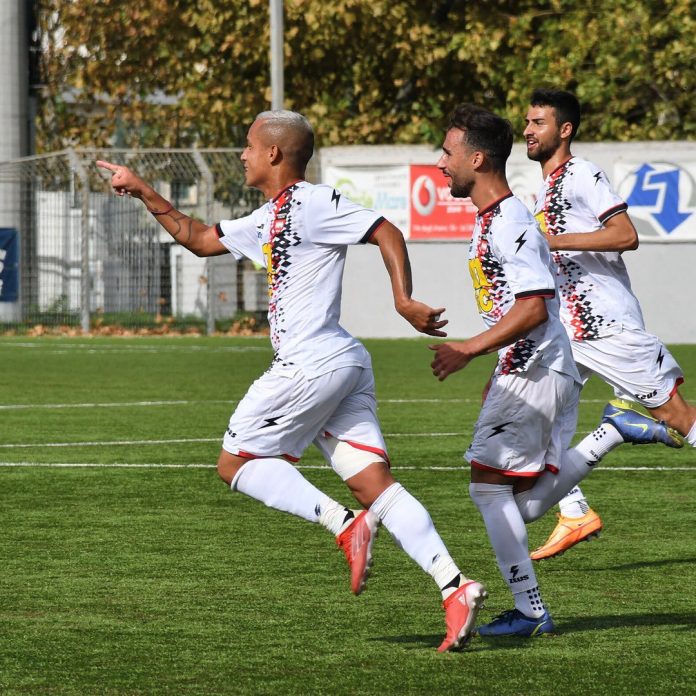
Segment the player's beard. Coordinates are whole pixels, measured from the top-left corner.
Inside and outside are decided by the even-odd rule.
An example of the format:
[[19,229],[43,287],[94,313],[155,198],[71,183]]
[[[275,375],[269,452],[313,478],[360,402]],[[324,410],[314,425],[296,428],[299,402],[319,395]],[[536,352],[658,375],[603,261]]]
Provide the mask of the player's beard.
[[456,181],[452,177],[450,185],[450,192],[453,197],[458,198],[468,198],[473,187],[473,181]]
[[555,153],[561,145],[562,141],[559,133],[557,133],[551,142],[544,145],[538,141],[537,149],[532,154],[527,148],[527,153],[528,159],[542,163],[548,161]]

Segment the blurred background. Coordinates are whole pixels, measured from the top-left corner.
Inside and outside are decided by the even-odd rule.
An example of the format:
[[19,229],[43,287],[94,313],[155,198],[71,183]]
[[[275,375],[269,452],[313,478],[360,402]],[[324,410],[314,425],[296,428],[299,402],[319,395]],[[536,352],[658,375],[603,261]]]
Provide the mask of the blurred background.
[[[208,222],[246,214],[262,201],[257,192],[245,189],[238,157],[248,126],[259,111],[282,107],[304,112],[316,129],[317,149],[309,175],[382,212],[405,232],[412,258],[416,293],[425,301],[447,306],[452,336],[465,336],[479,329],[464,262],[475,211],[466,202],[452,200],[434,165],[449,112],[459,102],[472,101],[510,118],[519,137],[507,171],[513,190],[531,206],[541,178],[538,164],[526,161],[521,137],[529,95],[536,86],[554,86],[574,91],[582,102],[583,120],[574,153],[599,163],[626,201],[642,240],[640,249],[625,256],[650,329],[669,342],[696,342],[696,321],[684,317],[684,304],[694,293],[689,270],[696,264],[696,70],[696,14],[692,0],[591,2],[413,0],[408,2],[353,0],[155,0],[130,6],[114,0],[0,0],[0,330],[12,332],[253,332],[263,329],[266,295],[264,272],[228,257],[202,261],[176,246],[137,202],[116,199],[93,162],[99,157],[129,164],[182,210]],[[394,314],[379,255],[363,248],[349,250],[342,323],[360,336],[410,336],[413,331]],[[373,310],[368,317],[362,309],[368,300]]]

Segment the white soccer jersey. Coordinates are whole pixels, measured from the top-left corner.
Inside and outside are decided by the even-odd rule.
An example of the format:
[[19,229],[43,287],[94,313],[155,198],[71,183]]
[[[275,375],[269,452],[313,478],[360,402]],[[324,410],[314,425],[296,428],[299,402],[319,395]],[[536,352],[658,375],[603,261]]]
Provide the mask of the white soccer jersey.
[[218,233],[223,244],[238,259],[244,256],[267,268],[269,300],[268,316],[273,347],[276,353],[271,369],[278,374],[293,374],[300,368],[309,378],[347,365],[372,366],[369,355],[361,343],[340,326],[341,285],[347,245],[365,242],[384,220],[378,213],[355,204],[331,187],[298,180],[248,216],[235,220],[225,220],[218,223]]
[[477,214],[469,252],[469,265],[479,312],[487,326],[493,326],[508,312],[517,299],[538,296],[545,298],[548,315],[548,320],[514,343],[500,349],[496,374],[506,374],[524,372],[534,365],[542,366],[571,376],[580,381],[572,356],[569,342],[558,316],[559,306],[554,277],[553,266],[548,247],[532,215],[520,200],[510,194]]
[[[571,339],[581,341],[619,333],[624,328],[644,328],[644,322],[638,301],[632,292],[629,277],[623,260],[619,252],[559,251],[553,253],[561,298],[561,318]],[[535,216],[543,231],[550,235],[591,232],[598,230],[613,216],[627,210],[627,204],[615,193],[603,171],[591,162],[573,157],[552,172],[543,183],[536,202]]]

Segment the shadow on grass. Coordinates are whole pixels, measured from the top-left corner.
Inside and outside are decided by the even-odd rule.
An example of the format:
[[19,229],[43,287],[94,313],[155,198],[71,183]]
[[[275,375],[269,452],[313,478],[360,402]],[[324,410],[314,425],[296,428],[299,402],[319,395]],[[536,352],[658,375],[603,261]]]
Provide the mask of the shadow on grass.
[[[476,636],[464,651],[469,651],[484,648],[508,649],[530,647],[535,643],[562,637],[566,634],[601,631],[626,628],[666,626],[676,631],[693,631],[696,627],[696,614],[674,613],[647,614],[590,616],[575,619],[556,621],[556,634],[541,636],[532,640],[519,637],[483,638]],[[369,640],[408,646],[412,649],[437,648],[443,639],[443,635],[414,634],[410,635],[373,637]]]

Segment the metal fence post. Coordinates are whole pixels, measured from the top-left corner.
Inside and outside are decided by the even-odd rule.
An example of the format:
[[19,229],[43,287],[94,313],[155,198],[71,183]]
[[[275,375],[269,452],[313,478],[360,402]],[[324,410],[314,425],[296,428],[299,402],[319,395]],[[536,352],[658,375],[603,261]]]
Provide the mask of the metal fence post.
[[[204,158],[198,149],[194,148],[192,154],[194,161],[200,172],[205,190],[205,220],[206,224],[212,224],[214,195],[214,177]],[[207,289],[206,335],[212,335],[215,330],[215,313],[216,297],[214,271],[214,257],[209,257],[206,261]]]
[[90,187],[88,175],[74,149],[70,148],[67,151],[71,166],[76,175],[80,185],[81,214],[80,221],[81,243],[80,312],[81,327],[83,334],[90,334],[90,287],[89,244],[89,235]]

